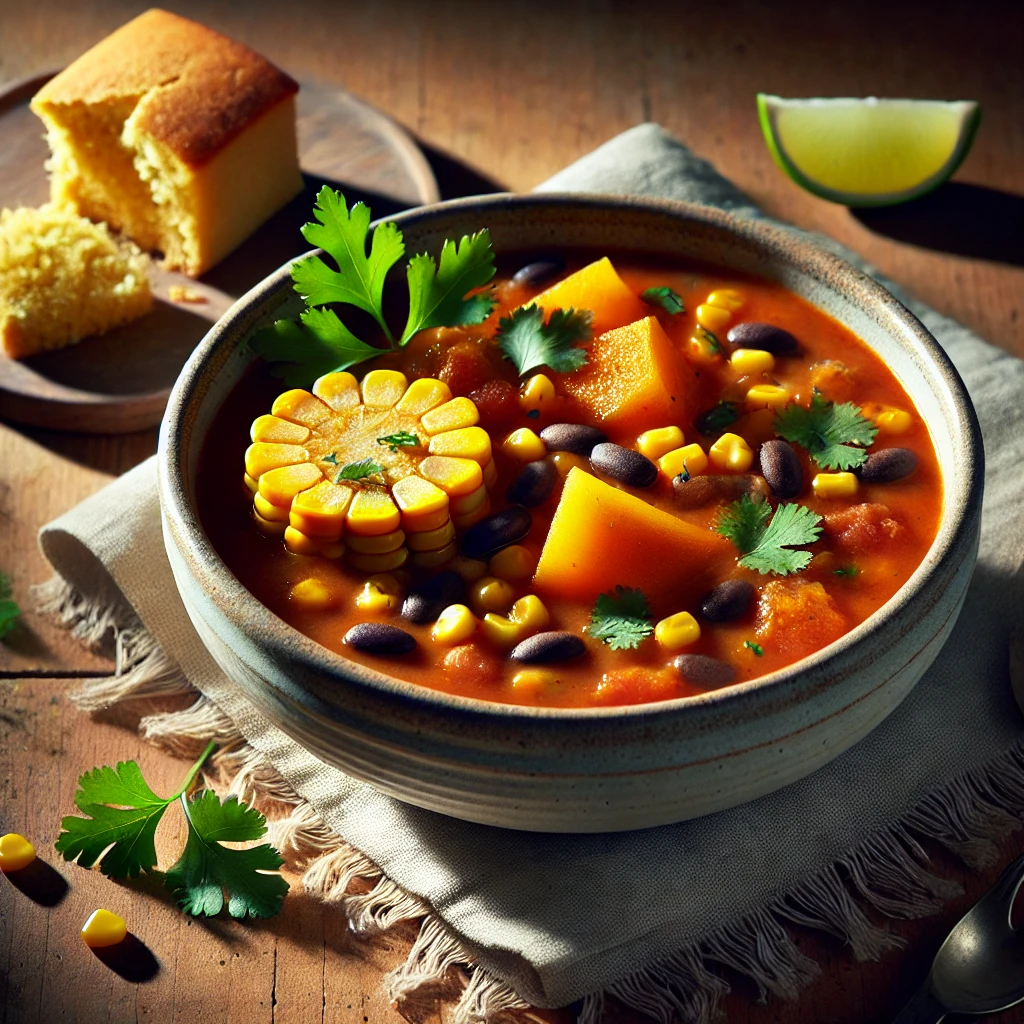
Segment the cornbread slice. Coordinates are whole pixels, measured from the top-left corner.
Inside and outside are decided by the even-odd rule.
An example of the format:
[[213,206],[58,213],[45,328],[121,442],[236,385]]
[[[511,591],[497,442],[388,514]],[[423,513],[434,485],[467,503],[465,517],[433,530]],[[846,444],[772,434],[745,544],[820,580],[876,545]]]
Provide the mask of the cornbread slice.
[[147,273],[149,259],[132,244],[115,239],[105,225],[92,223],[68,208],[49,203],[41,207],[0,211],[0,348],[10,358],[21,358],[44,350],[62,347],[140,317],[150,309],[152,301]]
[[136,241],[143,250],[163,252],[165,266],[196,277],[221,259],[302,189],[295,132],[295,82],[257,53],[201,25],[157,8],[135,18],[92,48],[43,87],[32,100],[32,109],[46,124],[51,152],[51,199],[70,205],[87,218],[106,222]]

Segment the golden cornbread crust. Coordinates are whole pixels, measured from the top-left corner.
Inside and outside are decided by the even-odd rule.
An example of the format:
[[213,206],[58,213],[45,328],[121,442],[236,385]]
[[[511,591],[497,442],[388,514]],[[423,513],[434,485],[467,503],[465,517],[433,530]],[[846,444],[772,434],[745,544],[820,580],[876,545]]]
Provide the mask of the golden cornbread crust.
[[209,161],[255,120],[299,90],[296,82],[256,52],[202,25],[160,9],[150,9],[109,35],[49,82],[35,96],[31,105],[38,112],[49,106],[104,103],[120,97],[146,98],[135,127],[170,149],[182,162],[195,168]]

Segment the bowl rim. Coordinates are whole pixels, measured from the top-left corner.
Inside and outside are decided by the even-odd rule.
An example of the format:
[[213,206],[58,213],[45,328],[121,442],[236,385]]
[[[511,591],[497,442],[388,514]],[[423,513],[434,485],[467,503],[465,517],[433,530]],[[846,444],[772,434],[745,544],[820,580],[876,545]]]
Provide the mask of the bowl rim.
[[[412,209],[374,222],[392,221],[403,227],[461,214],[483,226],[488,210],[511,208],[540,211],[568,207],[606,212],[661,214],[732,233],[771,260],[778,260],[782,248],[790,265],[831,288],[846,286],[845,299],[872,315],[866,304],[874,302],[877,323],[924,359],[943,386],[965,442],[958,488],[951,490],[951,477],[943,471],[943,509],[937,534],[920,564],[894,595],[866,619],[822,649],[773,672],[697,695],[639,704],[590,707],[548,707],[505,703],[453,694],[404,680],[346,658],[309,638],[276,615],[237,579],[212,545],[189,498],[180,468],[184,465],[183,441],[190,405],[204,394],[199,386],[222,342],[235,350],[245,342],[233,339],[236,322],[290,281],[290,269],[295,260],[323,250],[314,249],[284,264],[239,298],[202,339],[183,368],[173,388],[160,429],[157,460],[161,509],[168,530],[189,545],[184,555],[201,569],[200,578],[216,574],[217,586],[205,592],[242,634],[261,633],[261,646],[280,664],[299,657],[321,677],[336,677],[379,698],[398,701],[406,708],[443,713],[454,721],[479,719],[562,724],[641,720],[645,726],[686,712],[735,710],[771,691],[781,691],[865,642],[880,623],[923,596],[928,577],[957,550],[969,550],[980,512],[984,471],[984,454],[979,421],[964,384],[952,361],[919,319],[882,285],[796,228],[711,206],[678,200],[613,194],[544,192],[540,193],[500,193],[455,199]],[[823,688],[830,688],[846,677],[839,671],[826,680]]]

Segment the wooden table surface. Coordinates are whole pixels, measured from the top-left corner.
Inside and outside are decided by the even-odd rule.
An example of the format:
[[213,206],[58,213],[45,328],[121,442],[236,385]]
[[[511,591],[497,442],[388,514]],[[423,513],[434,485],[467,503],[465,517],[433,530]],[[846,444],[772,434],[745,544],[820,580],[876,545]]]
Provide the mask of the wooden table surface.
[[[829,5],[560,3],[344,2],[309,0],[301,4],[192,0],[168,5],[255,47],[296,76],[337,82],[399,119],[427,146],[446,196],[502,187],[524,191],[619,131],[646,119],[659,121],[719,167],[771,213],[839,238],[926,300],[1011,351],[1024,355],[1024,224],[1024,8],[1019,4],[862,3]],[[381,995],[380,978],[408,949],[408,935],[366,945],[354,941],[334,914],[294,890],[279,918],[253,926],[188,920],[142,888],[115,885],[95,872],[60,864],[70,895],[51,911],[33,904],[7,884],[0,885],[0,1023],[76,1021],[389,1022],[401,1019]],[[909,207],[858,215],[802,193],[775,169],[762,141],[753,108],[757,89],[791,96],[870,95],[978,99],[985,116],[973,150],[951,186]],[[87,720],[65,700],[76,678],[109,672],[109,660],[87,652],[44,618],[28,612],[24,628],[0,654],[0,828],[29,834],[50,863],[60,817],[71,810],[75,778],[94,765],[137,757],[157,791],[174,784],[182,764],[140,743],[123,715]],[[69,435],[0,424],[0,559],[23,606],[30,603],[28,587],[49,575],[34,541],[38,527],[155,451],[155,431],[118,437]],[[938,866],[962,881],[967,893],[932,919],[886,925],[906,939],[906,947],[875,964],[856,964],[836,940],[801,932],[800,946],[822,964],[822,976],[796,1004],[757,1004],[742,981],[724,1005],[730,1022],[859,1022],[890,1020],[923,973],[947,929],[998,874],[998,867],[973,875],[938,853]],[[146,6],[125,0],[0,2],[0,83],[67,62]],[[159,975],[148,984],[129,984],[98,962],[74,934],[90,909],[101,904],[118,908],[161,963]],[[181,837],[161,832],[159,848],[167,853]],[[451,1009],[441,1005],[422,1020],[448,1020]],[[1004,846],[1004,861],[1024,846],[1012,838]]]

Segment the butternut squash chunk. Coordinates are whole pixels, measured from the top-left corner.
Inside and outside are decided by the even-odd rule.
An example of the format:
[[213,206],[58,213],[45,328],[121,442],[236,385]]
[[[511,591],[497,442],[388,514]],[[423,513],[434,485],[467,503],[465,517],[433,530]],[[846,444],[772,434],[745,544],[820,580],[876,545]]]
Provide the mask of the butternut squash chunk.
[[605,257],[574,273],[541,293],[527,305],[538,304],[548,316],[556,308],[590,309],[593,313],[593,329],[595,335],[633,321],[644,315],[646,308],[635,292],[627,286],[615,270],[609,259]]

